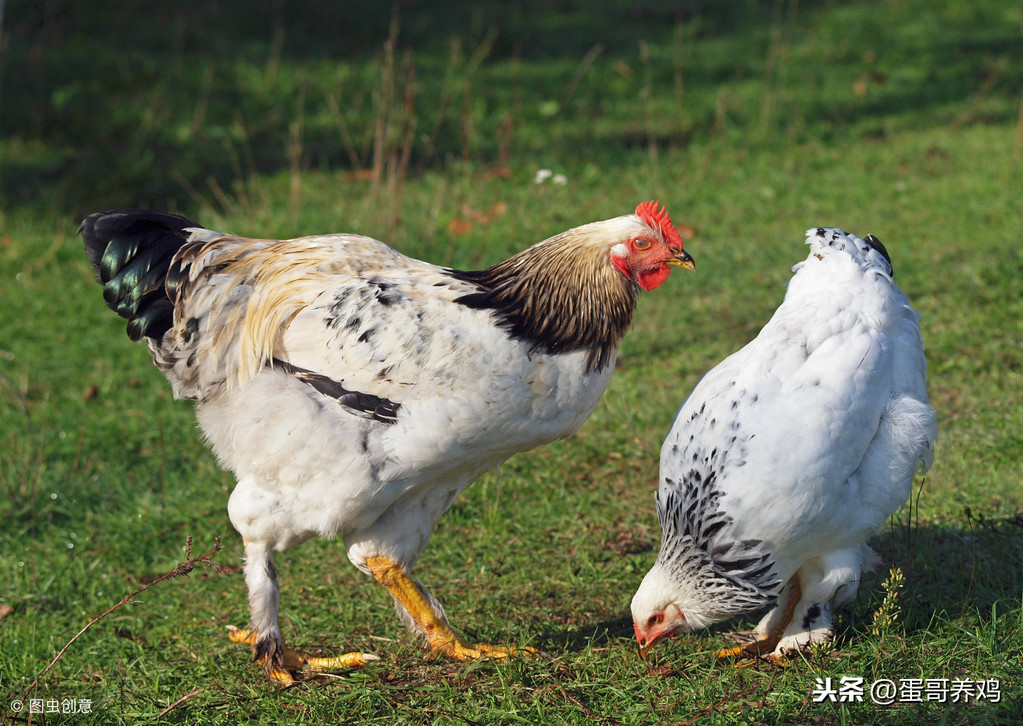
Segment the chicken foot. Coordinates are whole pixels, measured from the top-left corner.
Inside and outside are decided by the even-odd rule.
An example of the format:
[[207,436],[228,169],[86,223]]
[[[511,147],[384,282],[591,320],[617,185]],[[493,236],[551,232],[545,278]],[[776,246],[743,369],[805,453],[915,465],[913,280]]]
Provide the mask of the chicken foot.
[[372,661],[380,660],[378,656],[368,653],[352,652],[333,657],[313,657],[302,654],[282,644],[279,646],[282,654],[278,659],[270,652],[261,653],[257,641],[257,632],[251,629],[242,629],[228,625],[229,637],[232,642],[252,645],[255,659],[266,671],[272,681],[281,685],[290,686],[295,684],[294,674],[299,670],[306,669],[316,672],[326,672],[340,670],[348,670],[361,667]]
[[272,682],[286,686],[294,685],[297,671],[304,669],[320,672],[361,667],[380,658],[370,653],[353,652],[334,657],[312,657],[299,653],[284,645],[278,624],[279,604],[279,590],[273,559],[273,550],[264,543],[243,539],[245,546],[245,576],[249,594],[251,627],[245,630],[228,625],[229,637],[234,643],[245,643],[251,646],[254,659],[263,667]]
[[778,665],[786,665],[786,659],[774,652],[792,618],[802,595],[801,585],[797,576],[793,576],[789,581],[784,604],[778,617],[772,618],[764,632],[760,632],[759,628],[748,634],[753,637],[750,641],[717,651],[715,655],[717,659],[734,658],[764,658]]
[[432,652],[437,655],[443,655],[460,660],[495,659],[505,659],[514,655],[525,654],[535,655],[539,651],[530,647],[497,646],[485,644],[467,645],[455,634],[443,613],[432,603],[419,584],[414,581],[403,566],[386,557],[368,557],[366,563],[379,583],[384,585],[401,606],[405,609],[426,638]]

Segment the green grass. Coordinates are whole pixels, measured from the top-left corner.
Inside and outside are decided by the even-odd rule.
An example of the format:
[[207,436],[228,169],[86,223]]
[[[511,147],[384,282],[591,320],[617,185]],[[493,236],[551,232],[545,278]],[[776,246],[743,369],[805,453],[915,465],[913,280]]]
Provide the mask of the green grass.
[[[4,720],[21,723],[7,708],[91,618],[184,561],[186,536],[204,553],[222,536],[217,564],[158,584],[88,629],[37,684],[33,698],[92,700],[92,716],[46,716],[46,723],[746,723],[1017,724],[1023,686],[1023,266],[1018,236],[1023,210],[1023,34],[1020,5],[995,1],[696,4],[682,17],[667,4],[606,1],[589,12],[478,4],[465,11],[406,10],[393,55],[385,51],[390,11],[364,14],[349,27],[343,11],[291,3],[277,11],[139,3],[113,11],[8,2],[0,124],[0,703]],[[116,205],[164,204],[240,234],[275,236],[342,230],[374,235],[417,257],[465,267],[488,264],[566,227],[627,212],[650,197],[668,202],[674,221],[694,226],[697,275],[678,274],[643,298],[608,394],[578,436],[514,458],[467,490],[441,521],[416,571],[469,638],[539,647],[546,657],[471,664],[429,660],[404,633],[385,591],[351,567],[339,542],[311,542],[279,558],[284,633],[293,645],[324,655],[359,648],[382,658],[364,670],[276,692],[223,628],[247,619],[240,546],[225,513],[231,482],[199,440],[190,403],[172,401],[168,385],[103,304],[73,231],[82,213]],[[648,664],[635,655],[627,604],[655,555],[659,536],[653,502],[658,449],[679,405],[705,370],[753,337],[781,300],[791,265],[803,257],[802,231],[818,224],[878,235],[891,251],[898,281],[921,313],[940,439],[934,467],[874,544],[884,562],[840,619],[837,645],[780,668],[717,665],[711,654],[726,641],[718,628],[659,646]],[[813,703],[815,678],[998,680],[1002,703]],[[884,581],[892,564],[903,569],[906,584],[885,603]],[[566,174],[565,186],[532,182],[539,167]]]

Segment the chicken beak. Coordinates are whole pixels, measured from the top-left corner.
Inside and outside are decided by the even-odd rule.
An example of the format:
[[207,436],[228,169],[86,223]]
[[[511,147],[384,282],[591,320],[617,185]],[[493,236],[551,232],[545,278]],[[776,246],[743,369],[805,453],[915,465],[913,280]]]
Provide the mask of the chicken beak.
[[643,661],[647,661],[649,651],[658,643],[667,638],[674,637],[677,628],[667,628],[661,627],[645,632],[641,632],[638,626],[634,625],[638,652],[640,657]]
[[666,263],[670,265],[680,266],[691,271],[695,271],[695,262],[689,253],[684,250],[673,250],[674,256],[666,260]]
[[639,628],[638,624],[634,623],[634,629],[637,645],[638,652],[640,657],[643,661],[647,661],[647,655],[650,650],[663,636],[659,634],[646,635]]

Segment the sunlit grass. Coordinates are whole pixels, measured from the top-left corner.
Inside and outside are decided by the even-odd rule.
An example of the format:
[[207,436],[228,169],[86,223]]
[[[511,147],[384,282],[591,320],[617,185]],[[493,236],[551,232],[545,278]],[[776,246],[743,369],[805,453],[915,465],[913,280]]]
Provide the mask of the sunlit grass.
[[[184,559],[187,535],[203,551],[223,536],[225,574],[206,569],[160,584],[91,628],[40,682],[34,698],[91,699],[96,723],[899,723],[1013,723],[1020,697],[1023,470],[1023,260],[1017,243],[1023,211],[1020,118],[1019,24],[1002,4],[948,2],[925,14],[922,3],[865,3],[758,10],[731,27],[719,16],[698,14],[671,28],[653,18],[645,47],[611,43],[600,53],[525,57],[480,34],[414,49],[417,132],[411,164],[401,172],[402,135],[375,147],[373,90],[386,68],[379,48],[344,64],[282,56],[275,71],[247,50],[236,64],[216,65],[211,89],[236,74],[241,94],[193,127],[203,76],[186,56],[165,75],[150,67],[155,85],[112,126],[140,124],[137,135],[73,152],[101,123],[61,146],[28,139],[28,123],[0,146],[41,192],[37,200],[13,192],[7,167],[0,245],[0,709],[6,709],[89,620]],[[416,571],[469,638],[536,646],[547,655],[498,664],[430,661],[402,629],[386,592],[350,566],[340,542],[311,542],[279,558],[285,637],[313,653],[367,650],[383,658],[365,670],[275,693],[244,649],[227,641],[224,627],[247,618],[240,547],[225,513],[232,478],[217,467],[196,430],[191,403],[176,402],[143,347],[126,340],[122,322],[106,309],[73,233],[84,204],[178,203],[208,226],[253,236],[352,231],[381,237],[408,254],[449,266],[482,267],[567,227],[620,214],[653,197],[668,203],[675,221],[695,228],[696,275],[678,274],[642,299],[610,390],[578,436],[514,458],[467,490],[441,521]],[[659,536],[653,502],[659,446],[679,405],[705,370],[752,338],[781,300],[791,265],[804,256],[803,230],[820,224],[876,235],[889,247],[898,281],[922,315],[940,439],[934,467],[874,545],[885,562],[839,621],[839,641],[781,670],[766,666],[736,669],[713,661],[721,630],[678,638],[640,662],[632,644],[628,602],[655,554]],[[1002,703],[813,703],[817,677],[997,679]],[[301,163],[290,166],[284,142],[298,117],[298,87],[305,87]],[[353,152],[324,100],[329,91],[350,88],[344,111]],[[263,126],[231,126],[230,103],[271,111]],[[73,98],[93,86],[67,86],[54,100],[78,124]],[[80,47],[46,61],[73,77]],[[902,568],[906,584],[885,602],[890,563]],[[376,153],[387,161],[377,179],[354,173]],[[567,184],[534,183],[539,167],[565,175]],[[96,188],[82,187],[101,157],[108,175]],[[133,154],[152,141],[162,150],[154,159]],[[228,141],[209,141],[221,117]],[[501,137],[504,116],[515,121],[513,136]],[[161,161],[166,150],[184,150],[172,165]],[[879,630],[877,612],[899,613]],[[472,52],[493,41],[493,57]]]

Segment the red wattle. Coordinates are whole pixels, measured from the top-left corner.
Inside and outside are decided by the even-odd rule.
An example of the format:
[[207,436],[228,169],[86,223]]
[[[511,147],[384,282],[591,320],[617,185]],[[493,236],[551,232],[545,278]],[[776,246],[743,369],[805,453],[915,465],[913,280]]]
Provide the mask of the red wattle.
[[638,281],[640,285],[646,292],[654,289],[663,283],[668,277],[670,273],[669,265],[663,264],[658,267],[640,272]]

